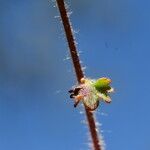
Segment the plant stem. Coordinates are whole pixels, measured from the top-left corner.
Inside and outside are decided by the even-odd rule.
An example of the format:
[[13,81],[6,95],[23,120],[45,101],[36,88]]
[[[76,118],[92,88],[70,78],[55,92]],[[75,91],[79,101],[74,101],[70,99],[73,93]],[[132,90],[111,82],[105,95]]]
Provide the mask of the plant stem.
[[[80,61],[77,50],[76,46],[75,41],[72,30],[68,15],[67,14],[67,9],[66,11],[64,0],[56,0],[57,2],[58,7],[60,12],[61,17],[65,32],[68,44],[70,51],[71,56],[75,71],[78,82],[79,84],[81,79],[81,78],[85,77],[84,76],[80,62]],[[94,150],[102,150],[102,147],[100,143],[101,143],[99,138],[97,130],[96,123],[93,113],[93,112],[90,111],[85,107],[86,116],[90,132]]]

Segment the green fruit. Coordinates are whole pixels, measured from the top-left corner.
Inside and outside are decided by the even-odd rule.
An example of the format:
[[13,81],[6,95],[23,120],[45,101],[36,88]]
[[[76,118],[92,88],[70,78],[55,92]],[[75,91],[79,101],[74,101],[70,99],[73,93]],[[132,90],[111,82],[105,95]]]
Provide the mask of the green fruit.
[[106,92],[106,91],[111,89],[110,85],[111,81],[110,79],[106,78],[100,78],[93,83],[95,84],[93,84],[96,89],[97,90],[101,92]]

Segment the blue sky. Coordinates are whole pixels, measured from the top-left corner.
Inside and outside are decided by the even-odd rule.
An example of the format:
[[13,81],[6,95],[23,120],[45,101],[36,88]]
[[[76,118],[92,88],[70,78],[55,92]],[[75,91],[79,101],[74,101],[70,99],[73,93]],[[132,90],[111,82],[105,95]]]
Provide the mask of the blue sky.
[[[66,41],[61,23],[58,16],[59,14],[54,2],[43,1],[41,0],[25,1],[21,0],[7,1],[1,0],[0,3],[0,80],[0,150],[46,150],[83,150],[88,149],[88,130],[84,122],[86,116],[79,112],[83,111],[81,105],[76,109],[73,108],[73,101],[69,99],[68,91],[76,82],[76,80],[70,59],[65,60],[69,55]],[[150,3],[148,0],[131,0],[99,0],[101,1],[93,0],[77,0],[68,2],[69,10],[73,12],[71,16],[71,21],[74,29],[77,33],[75,35],[82,62],[82,65],[86,67],[85,72],[86,76],[92,78],[97,78],[106,76],[112,79],[115,92],[112,96],[112,103],[109,105],[102,102],[97,111],[97,119],[101,126],[100,126],[106,145],[106,150],[146,150],[150,149],[149,136],[150,138],[150,117],[148,117],[150,113],[149,104],[150,106],[149,95],[150,71],[149,67],[150,61],[150,21],[149,17],[150,11],[149,7]]]

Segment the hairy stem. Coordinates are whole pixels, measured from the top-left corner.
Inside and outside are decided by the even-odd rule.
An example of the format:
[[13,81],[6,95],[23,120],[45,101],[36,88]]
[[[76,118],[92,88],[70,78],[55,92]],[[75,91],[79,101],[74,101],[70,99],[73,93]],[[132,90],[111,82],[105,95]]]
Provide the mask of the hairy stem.
[[[60,12],[61,17],[65,32],[68,44],[70,51],[71,56],[75,71],[78,82],[79,84],[81,79],[81,78],[85,77],[84,76],[80,62],[80,61],[77,50],[74,37],[73,34],[71,26],[65,5],[64,0],[56,0],[57,2],[58,7]],[[90,111],[85,107],[86,117],[88,122],[89,130],[90,132],[94,150],[102,150],[101,144],[98,134],[97,130],[96,123],[93,113]]]

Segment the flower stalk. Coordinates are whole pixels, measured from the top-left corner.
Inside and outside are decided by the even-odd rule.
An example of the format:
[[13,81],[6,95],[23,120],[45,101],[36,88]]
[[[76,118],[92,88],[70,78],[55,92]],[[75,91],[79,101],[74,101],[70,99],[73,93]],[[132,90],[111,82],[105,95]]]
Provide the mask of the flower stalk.
[[[64,30],[66,35],[67,40],[73,64],[77,79],[78,83],[80,83],[81,79],[84,78],[84,74],[82,70],[78,53],[76,46],[75,41],[73,34],[73,32],[69,18],[67,14],[67,10],[65,6],[64,0],[56,0],[57,4],[60,14],[63,26],[64,26]],[[93,112],[88,110],[85,106],[84,109],[85,107],[86,116],[89,128],[89,131],[91,136],[93,148],[95,150],[102,150],[102,140],[101,142],[97,131],[98,130],[96,126],[96,120],[95,120]]]

